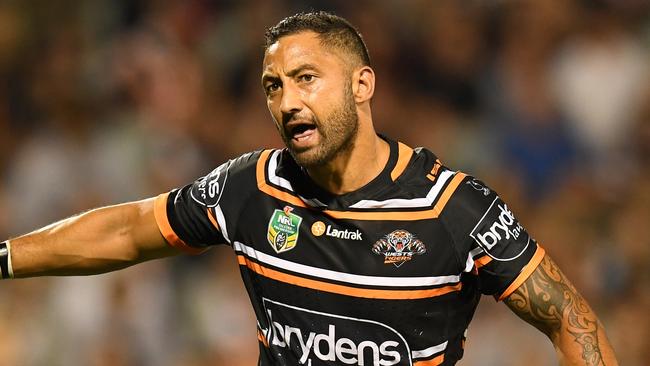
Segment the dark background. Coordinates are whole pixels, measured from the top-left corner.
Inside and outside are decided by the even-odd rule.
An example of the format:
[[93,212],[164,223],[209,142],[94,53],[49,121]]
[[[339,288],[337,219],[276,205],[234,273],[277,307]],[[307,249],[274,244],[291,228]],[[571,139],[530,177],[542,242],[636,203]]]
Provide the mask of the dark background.
[[[18,235],[88,208],[150,197],[193,181],[227,159],[253,149],[281,144],[267,111],[260,82],[263,31],[297,10],[332,9],[356,25],[367,41],[378,79],[373,111],[377,130],[414,146],[427,146],[448,165],[480,177],[503,196],[520,220],[558,262],[599,314],[623,365],[645,365],[650,357],[650,114],[650,6],[643,0],[580,1],[574,0],[470,1],[218,1],[0,0],[0,238]],[[0,287],[0,363],[4,365],[255,365],[257,354],[255,323],[231,252],[219,247],[199,257],[184,257],[149,263],[108,275],[74,278],[44,278],[1,283]],[[486,296],[470,328],[464,365],[556,365],[550,341]]]

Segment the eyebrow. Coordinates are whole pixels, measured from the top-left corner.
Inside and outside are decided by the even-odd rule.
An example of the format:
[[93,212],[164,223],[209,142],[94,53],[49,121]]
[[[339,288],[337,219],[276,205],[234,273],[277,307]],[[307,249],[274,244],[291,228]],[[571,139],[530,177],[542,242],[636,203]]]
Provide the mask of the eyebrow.
[[[287,76],[292,77],[293,77],[298,74],[305,70],[320,70],[316,66],[312,64],[306,63],[307,64],[302,64],[293,69],[286,73]],[[269,81],[279,80],[279,77],[266,73],[262,75],[262,84],[264,84]]]
[[292,77],[293,77],[301,72],[305,70],[311,69],[312,70],[318,70],[318,69],[315,65],[307,63],[308,64],[303,64],[287,72],[287,76]]

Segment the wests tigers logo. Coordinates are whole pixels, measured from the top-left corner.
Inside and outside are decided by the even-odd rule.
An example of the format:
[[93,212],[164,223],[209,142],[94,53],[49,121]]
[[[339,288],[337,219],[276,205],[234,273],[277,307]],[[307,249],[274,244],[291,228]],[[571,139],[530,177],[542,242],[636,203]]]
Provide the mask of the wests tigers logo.
[[393,264],[397,267],[399,267],[404,263],[411,260],[414,255],[421,255],[426,253],[426,248],[423,242],[416,238],[415,235],[405,230],[399,229],[386,235],[382,238],[375,242],[372,248],[373,253],[384,256],[384,264]]

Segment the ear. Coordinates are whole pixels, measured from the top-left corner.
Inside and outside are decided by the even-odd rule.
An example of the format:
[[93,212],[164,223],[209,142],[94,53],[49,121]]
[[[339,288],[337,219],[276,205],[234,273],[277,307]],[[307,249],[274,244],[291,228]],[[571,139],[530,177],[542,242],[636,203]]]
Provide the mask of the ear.
[[368,66],[363,66],[353,72],[352,79],[352,90],[356,103],[360,104],[370,100],[374,94],[375,80],[375,76],[374,72],[372,68]]

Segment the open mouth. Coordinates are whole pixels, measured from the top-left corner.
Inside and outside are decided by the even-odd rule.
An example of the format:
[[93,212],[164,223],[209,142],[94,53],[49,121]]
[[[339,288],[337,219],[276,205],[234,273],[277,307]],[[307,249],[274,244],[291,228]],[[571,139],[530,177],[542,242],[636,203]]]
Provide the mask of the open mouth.
[[297,141],[302,141],[308,139],[316,130],[316,125],[312,123],[304,121],[299,121],[295,122],[291,122],[287,125],[287,129],[291,138]]

